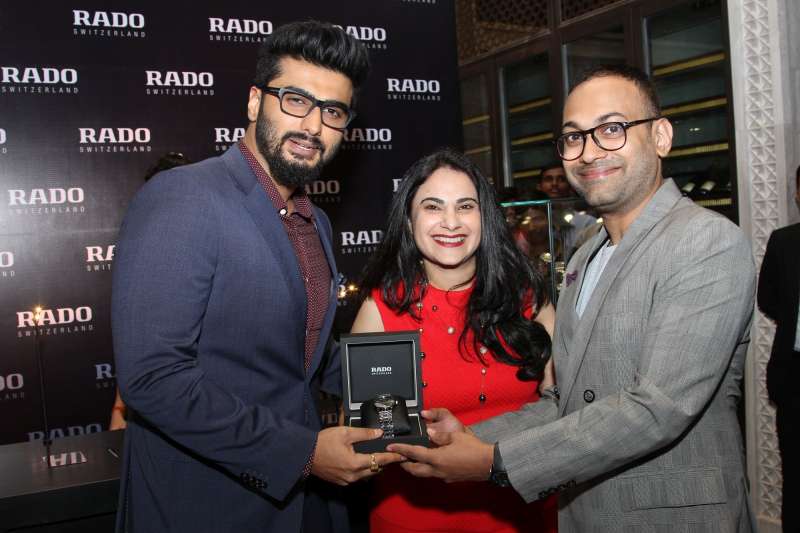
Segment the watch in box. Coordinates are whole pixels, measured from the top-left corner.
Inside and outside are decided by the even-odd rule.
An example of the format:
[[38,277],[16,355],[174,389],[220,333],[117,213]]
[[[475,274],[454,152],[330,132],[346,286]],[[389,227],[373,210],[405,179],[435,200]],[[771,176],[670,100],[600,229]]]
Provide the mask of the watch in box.
[[382,452],[389,443],[398,442],[430,446],[425,423],[419,413],[423,409],[419,335],[417,331],[356,334],[342,335],[340,341],[343,378],[343,407],[346,424],[355,427],[374,427],[383,429],[382,438],[354,443],[354,449],[361,453]]

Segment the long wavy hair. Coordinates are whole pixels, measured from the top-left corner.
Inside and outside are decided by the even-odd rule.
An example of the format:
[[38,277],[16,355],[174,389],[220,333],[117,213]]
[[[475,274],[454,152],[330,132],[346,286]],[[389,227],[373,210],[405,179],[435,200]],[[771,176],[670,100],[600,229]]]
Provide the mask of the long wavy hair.
[[391,203],[382,243],[365,268],[361,294],[362,301],[376,289],[380,289],[382,298],[388,307],[398,313],[406,313],[421,321],[421,315],[415,304],[424,297],[427,284],[421,254],[415,242],[410,223],[412,201],[418,189],[436,170],[444,167],[465,173],[476,188],[480,210],[481,236],[476,253],[476,269],[473,288],[467,305],[466,322],[459,339],[459,350],[464,358],[468,331],[473,332],[473,352],[481,362],[485,363],[477,344],[487,346],[496,361],[519,367],[517,377],[521,380],[538,379],[550,355],[551,339],[542,325],[523,316],[526,307],[532,305],[537,310],[549,302],[542,277],[515,245],[498,202],[494,189],[478,168],[462,154],[450,149],[441,149],[415,162],[407,171]]

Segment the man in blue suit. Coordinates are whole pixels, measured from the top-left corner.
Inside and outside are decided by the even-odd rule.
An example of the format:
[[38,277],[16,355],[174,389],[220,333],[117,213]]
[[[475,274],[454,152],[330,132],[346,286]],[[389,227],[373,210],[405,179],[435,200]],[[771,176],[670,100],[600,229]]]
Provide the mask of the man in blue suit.
[[329,340],[335,305],[335,270],[328,217],[307,198],[303,186],[318,177],[321,167],[332,158],[353,115],[352,100],[368,69],[368,54],[359,42],[330,25],[311,21],[280,26],[261,47],[255,80],[246,106],[249,122],[244,139],[221,156],[164,172],[146,184],[130,205],[118,240],[113,287],[112,320],[118,384],[129,413],[117,530],[141,532],[345,531],[345,510],[328,497],[335,485],[345,485],[376,473],[384,464],[400,459],[395,454],[355,454],[351,443],[380,436],[380,430],[338,427],[321,430],[314,399],[317,388],[336,393],[341,390],[339,359]]

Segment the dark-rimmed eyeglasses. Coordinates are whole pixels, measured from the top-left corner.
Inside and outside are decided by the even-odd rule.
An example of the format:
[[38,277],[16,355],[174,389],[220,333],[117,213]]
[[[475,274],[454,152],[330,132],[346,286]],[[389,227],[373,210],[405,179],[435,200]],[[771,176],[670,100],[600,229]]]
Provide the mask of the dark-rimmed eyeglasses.
[[263,92],[273,95],[279,99],[281,112],[299,118],[307,117],[317,106],[321,111],[321,122],[332,129],[343,130],[352,122],[356,115],[355,111],[340,102],[331,100],[320,100],[300,89],[285,87],[281,88],[265,86],[260,88]]
[[653,117],[634,121],[607,122],[586,130],[570,131],[558,136],[554,141],[558,155],[562,160],[569,161],[575,160],[581,157],[585,148],[587,134],[591,136],[597,146],[603,150],[610,151],[616,151],[625,146],[627,139],[627,129],[637,125],[660,119],[662,117]]

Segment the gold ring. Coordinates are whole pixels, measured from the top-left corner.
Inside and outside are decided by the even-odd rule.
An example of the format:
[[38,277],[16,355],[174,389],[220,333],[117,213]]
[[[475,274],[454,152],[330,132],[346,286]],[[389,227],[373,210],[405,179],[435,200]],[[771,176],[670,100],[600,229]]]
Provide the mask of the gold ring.
[[377,462],[375,455],[376,454],[370,454],[370,464],[369,468],[372,473],[377,473],[381,472],[382,468]]

